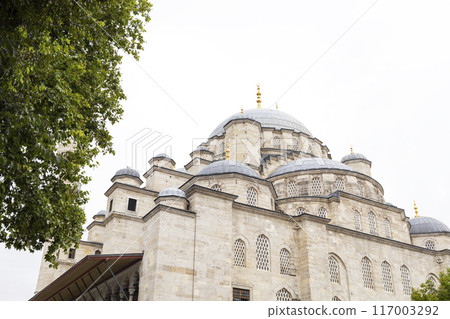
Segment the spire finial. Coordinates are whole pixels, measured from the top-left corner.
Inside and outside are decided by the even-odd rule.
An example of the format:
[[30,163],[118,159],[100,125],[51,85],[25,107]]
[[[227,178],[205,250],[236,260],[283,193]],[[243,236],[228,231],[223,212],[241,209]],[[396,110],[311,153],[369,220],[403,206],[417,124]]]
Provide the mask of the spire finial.
[[354,147],[350,146],[350,151],[352,155],[353,153],[353,148]]
[[227,146],[226,151],[226,160],[229,160],[229,155],[230,151],[229,148],[229,144],[227,141],[226,146]]
[[257,102],[256,100],[257,104],[257,107],[258,109],[261,108],[261,99],[260,86],[261,85],[257,84]]
[[415,214],[415,218],[419,217],[419,215],[416,203],[415,202],[414,200],[414,206]]
[[276,108],[278,111],[278,103],[276,101]]
[[241,114],[243,114],[243,107],[241,105]]

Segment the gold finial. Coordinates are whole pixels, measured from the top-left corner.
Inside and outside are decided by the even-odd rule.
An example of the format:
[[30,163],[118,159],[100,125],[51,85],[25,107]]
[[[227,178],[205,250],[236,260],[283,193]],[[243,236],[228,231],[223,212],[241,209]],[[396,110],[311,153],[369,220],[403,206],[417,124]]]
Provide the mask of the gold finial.
[[229,160],[229,155],[230,151],[229,148],[229,144],[227,141],[226,146],[227,146],[226,151],[226,160]]
[[276,103],[276,108],[278,111],[278,103]]
[[351,154],[353,154],[353,150],[352,146],[350,146],[350,150]]
[[261,99],[260,86],[261,85],[257,84],[257,108],[261,108]]
[[243,114],[243,107],[241,107],[241,114]]
[[414,200],[414,206],[415,214],[415,218],[419,217],[419,215],[416,203],[415,202]]

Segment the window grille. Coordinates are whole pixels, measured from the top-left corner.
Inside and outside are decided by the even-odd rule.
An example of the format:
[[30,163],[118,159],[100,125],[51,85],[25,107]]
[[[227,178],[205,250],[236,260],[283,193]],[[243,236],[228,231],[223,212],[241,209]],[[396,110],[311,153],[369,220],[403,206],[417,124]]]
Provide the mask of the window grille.
[[292,300],[292,296],[288,290],[284,288],[281,288],[276,294],[277,301],[290,301]]
[[371,264],[370,260],[366,257],[364,257],[361,261],[361,266],[363,278],[363,284],[365,288],[374,289],[373,283],[373,279],[372,274]]
[[361,216],[358,211],[354,211],[354,219],[355,229],[358,230],[362,230],[361,223]]
[[74,259],[75,257],[76,250],[74,248],[70,248],[69,250],[68,257],[70,259]]
[[245,244],[241,239],[237,239],[234,244],[234,264],[235,266],[246,267],[246,257]]
[[300,215],[306,213],[306,212],[305,208],[301,207],[300,207],[296,209],[295,213],[296,215]]
[[404,294],[407,295],[411,295],[411,286],[410,273],[408,269],[404,264],[400,269],[402,282],[403,290]]
[[269,242],[267,238],[263,235],[259,235],[257,239],[256,246],[256,268],[262,270],[268,271],[270,270],[269,257]]
[[377,229],[376,225],[375,214],[373,212],[369,212],[368,215],[369,227],[371,235],[372,234],[377,234]]
[[428,276],[427,281],[429,280],[432,284],[434,289],[437,289],[438,288],[438,284],[435,278],[433,277],[435,276],[429,275],[429,278]]
[[292,138],[293,150],[297,151],[299,148],[299,144],[298,139],[294,138],[293,140]]
[[219,145],[219,154],[221,154],[225,153],[225,143],[222,141]]
[[216,184],[211,187],[211,188],[216,191],[222,191],[222,189],[220,185],[218,184]]
[[435,242],[430,240],[428,240],[427,242],[426,240],[425,247],[430,250],[434,250],[436,249],[435,246]]
[[128,210],[130,211],[134,211],[134,212],[136,211],[137,201],[136,199],[130,198],[128,200]]
[[257,200],[257,194],[256,190],[252,187],[247,190],[247,204],[252,206],[256,206]]
[[329,273],[330,277],[330,282],[335,283],[340,283],[339,267],[338,263],[334,257],[330,256],[328,256]]
[[327,211],[324,207],[320,207],[322,208],[319,208],[318,212],[318,216],[323,218],[327,218]]
[[322,182],[320,178],[316,177],[315,176],[312,180],[311,187],[311,195],[314,196],[318,196],[322,194]]
[[362,182],[358,182],[358,186],[360,195],[361,197],[365,197],[365,191],[364,186]]
[[312,145],[310,145],[308,149],[308,152],[306,153],[313,154]]
[[332,298],[332,301],[341,301],[341,299],[339,297],[335,296]]
[[288,250],[284,248],[280,251],[280,273],[285,275],[289,275],[290,273],[290,254]]
[[281,146],[281,141],[279,137],[277,135],[276,138],[275,136],[273,140],[274,148],[275,148],[279,149]]
[[233,301],[249,301],[250,299],[250,291],[245,289],[233,288]]
[[391,229],[389,220],[386,217],[384,220],[385,235],[387,238],[391,238],[392,237],[391,233]]
[[392,293],[394,292],[392,278],[392,274],[390,265],[385,261],[383,261],[381,265],[382,273],[382,277],[384,285],[384,290],[387,292]]
[[342,178],[336,178],[335,183],[335,189],[338,191],[343,191],[345,190],[345,186],[344,181]]
[[289,181],[287,185],[288,197],[294,197],[298,196],[298,188],[296,182],[292,181]]

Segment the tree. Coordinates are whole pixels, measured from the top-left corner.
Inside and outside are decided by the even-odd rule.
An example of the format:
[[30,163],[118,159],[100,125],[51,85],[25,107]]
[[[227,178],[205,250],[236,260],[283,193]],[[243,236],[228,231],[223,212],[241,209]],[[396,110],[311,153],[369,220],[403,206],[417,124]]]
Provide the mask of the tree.
[[447,272],[441,272],[439,275],[439,283],[437,288],[434,284],[429,278],[425,283],[422,283],[418,289],[412,289],[411,299],[415,301],[450,301],[450,268],[447,268]]
[[56,267],[56,252],[60,249],[67,250],[79,242],[85,217],[82,207],[88,200],[88,194],[78,187],[90,181],[83,168],[96,166],[95,156],[100,153],[113,153],[112,140],[106,125],[117,123],[123,112],[120,101],[126,98],[120,84],[120,67],[123,51],[138,59],[138,53],[142,50],[144,28],[150,17],[151,4],[146,0],[3,0],[0,9],[0,240],[9,248],[32,251],[41,249],[46,241],[50,244],[44,258]]

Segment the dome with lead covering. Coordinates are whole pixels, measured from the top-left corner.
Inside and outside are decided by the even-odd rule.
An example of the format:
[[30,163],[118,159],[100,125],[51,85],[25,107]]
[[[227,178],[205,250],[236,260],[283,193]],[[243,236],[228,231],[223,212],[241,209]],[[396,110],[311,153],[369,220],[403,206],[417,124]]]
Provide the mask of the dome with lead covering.
[[410,230],[410,234],[418,234],[439,233],[450,233],[450,229],[442,222],[434,218],[422,216],[416,217],[409,220],[411,226]]
[[355,172],[352,168],[342,163],[332,160],[324,158],[304,158],[292,161],[287,164],[281,166],[274,170],[268,177],[272,177],[281,175],[293,172],[314,170],[325,169],[342,170]]
[[156,155],[155,154],[154,158],[165,158],[172,159],[168,154],[164,153],[160,153]]
[[210,138],[221,135],[225,133],[224,127],[228,123],[233,120],[240,119],[249,119],[254,121],[260,123],[262,128],[286,129],[294,131],[300,133],[304,133],[310,136],[312,135],[308,129],[299,121],[292,116],[284,112],[278,110],[270,109],[251,109],[242,112],[244,113],[237,113],[229,117],[217,126],[214,130],[209,137]]
[[135,177],[140,179],[140,175],[138,171],[133,169],[129,167],[125,168],[118,170],[115,174],[113,178],[115,177],[122,176],[128,176]]
[[363,160],[371,162],[362,154],[358,153],[352,153],[345,156],[341,159],[341,162],[344,163],[348,161],[355,160]]
[[185,192],[177,188],[168,188],[161,190],[161,191],[158,195],[158,197],[173,196],[181,197],[184,198],[186,197]]
[[106,211],[105,210],[101,210],[94,215],[95,216],[105,216],[106,215]]
[[251,168],[247,165],[243,163],[237,161],[227,160],[220,160],[222,161],[217,161],[210,164],[201,170],[197,175],[211,175],[229,173],[238,173],[249,176],[259,178],[258,174]]

